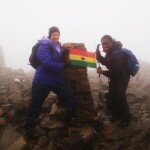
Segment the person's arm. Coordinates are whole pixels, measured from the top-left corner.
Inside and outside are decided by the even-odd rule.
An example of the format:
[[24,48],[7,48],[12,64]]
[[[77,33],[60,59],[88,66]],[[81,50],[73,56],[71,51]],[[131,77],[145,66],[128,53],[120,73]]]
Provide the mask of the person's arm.
[[122,75],[125,70],[126,60],[127,59],[125,54],[122,52],[118,52],[114,57],[112,61],[110,62],[111,64],[111,66],[109,70],[107,71],[103,71],[103,75],[107,76],[108,77],[116,77]]
[[96,70],[100,77],[100,75],[105,75],[106,77],[110,77],[110,76],[109,72],[110,74],[109,70],[104,71],[100,68],[102,67],[98,67]]
[[107,66],[108,62],[108,60],[104,57],[101,55],[98,57],[97,56],[97,61],[101,63],[102,65]]
[[111,77],[111,72],[108,70],[106,70],[102,72],[103,75],[107,77]]
[[50,71],[58,72],[56,73],[62,72],[62,71],[64,67],[62,62],[55,62],[52,58],[50,51],[49,53],[50,49],[48,45],[42,45],[38,48],[37,53],[37,57],[40,62],[41,65],[46,69]]
[[98,44],[96,50],[96,57],[97,61],[101,63],[101,64],[106,66],[108,62],[106,58],[102,56],[100,50],[99,49],[99,45],[101,44]]

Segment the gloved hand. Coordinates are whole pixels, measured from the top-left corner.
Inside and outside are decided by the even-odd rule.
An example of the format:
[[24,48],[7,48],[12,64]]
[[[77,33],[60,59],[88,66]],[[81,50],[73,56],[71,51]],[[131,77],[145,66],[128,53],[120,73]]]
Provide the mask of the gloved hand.
[[71,62],[70,61],[66,61],[62,64],[64,64],[64,68],[67,68],[71,66]]

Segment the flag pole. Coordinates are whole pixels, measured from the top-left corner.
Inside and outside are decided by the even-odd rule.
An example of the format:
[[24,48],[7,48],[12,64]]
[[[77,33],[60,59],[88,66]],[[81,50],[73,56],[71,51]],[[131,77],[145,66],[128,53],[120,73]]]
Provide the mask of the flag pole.
[[[101,90],[102,89],[101,84],[102,83],[101,79],[101,75],[99,74],[98,73],[99,77],[99,92],[100,90],[99,95],[99,102],[98,102],[99,104],[102,99]],[[99,56],[100,53],[99,48],[101,44],[98,44],[96,50],[96,52]],[[101,66],[99,61],[97,61],[97,68],[101,68]]]

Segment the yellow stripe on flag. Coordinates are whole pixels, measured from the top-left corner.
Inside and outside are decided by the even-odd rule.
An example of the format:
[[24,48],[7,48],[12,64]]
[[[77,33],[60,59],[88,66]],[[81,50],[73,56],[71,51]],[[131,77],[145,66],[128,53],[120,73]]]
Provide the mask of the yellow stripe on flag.
[[95,58],[87,57],[80,55],[78,55],[70,54],[69,57],[70,60],[75,60],[82,61],[86,62],[95,63],[96,59],[95,61]]

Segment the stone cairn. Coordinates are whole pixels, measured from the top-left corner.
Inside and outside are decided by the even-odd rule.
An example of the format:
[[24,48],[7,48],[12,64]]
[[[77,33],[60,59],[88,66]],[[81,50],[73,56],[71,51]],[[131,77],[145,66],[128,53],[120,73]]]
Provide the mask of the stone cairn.
[[[90,84],[88,79],[88,75],[87,68],[85,67],[71,66],[67,68],[66,68],[64,72],[64,74],[65,78],[74,90],[76,92],[77,110],[77,117],[79,117],[83,122],[83,118],[85,122],[87,122],[91,119],[93,119],[94,111],[94,104],[93,99],[91,93]],[[63,60],[65,61],[69,61],[69,52],[70,48],[73,48],[86,51],[86,48],[84,44],[83,43],[79,44],[75,43],[66,43],[62,45],[63,49],[64,56]]]

